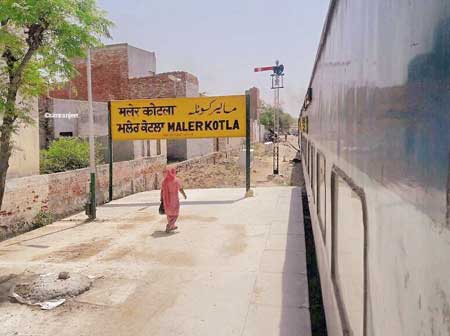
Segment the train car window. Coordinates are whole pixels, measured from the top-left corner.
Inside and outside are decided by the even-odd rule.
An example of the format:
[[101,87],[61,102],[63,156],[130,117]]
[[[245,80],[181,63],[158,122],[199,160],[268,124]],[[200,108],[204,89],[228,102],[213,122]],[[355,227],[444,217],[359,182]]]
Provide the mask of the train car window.
[[311,189],[314,195],[313,185],[314,187],[313,181],[314,177],[313,176],[313,169],[314,161],[313,163],[314,152],[314,148],[311,144],[311,151],[309,154],[309,176],[310,180],[309,181],[311,185]]
[[304,147],[305,142],[304,141],[304,137],[302,133],[301,136],[301,145],[300,143],[301,149],[301,153],[302,159],[304,162],[305,145]]
[[311,144],[310,149],[309,162],[310,164],[309,171],[311,188],[312,188],[312,169],[313,163],[311,157],[312,159],[313,153],[313,147]]
[[317,156],[317,211],[319,222],[321,228],[324,241],[325,243],[326,231],[326,176],[325,172],[326,168],[326,162],[325,157],[322,153],[318,151]]
[[310,166],[310,179],[312,194],[315,203],[316,192],[315,187],[315,159],[314,161],[315,155],[315,149],[313,145],[311,147]]
[[309,177],[311,177],[311,163],[312,165],[311,160],[312,146],[311,142],[309,148],[308,163],[308,167]]
[[446,213],[447,219],[447,228],[450,228],[450,151],[449,153],[448,170],[447,189],[447,215]]
[[306,166],[307,160],[307,142],[308,144],[306,137],[304,140],[305,147],[304,145],[304,151],[303,155],[304,155],[305,164]]
[[342,322],[345,334],[356,335],[365,335],[366,313],[367,246],[367,239],[366,206],[364,193],[361,188],[355,186],[345,173],[334,166],[332,173],[332,256],[331,271]]
[[310,158],[309,160],[310,156],[310,148],[311,146],[309,141],[307,141],[307,157],[306,164],[308,172],[308,176],[310,173]]
[[297,139],[298,139],[298,146],[302,151],[303,145],[303,136],[300,132]]
[[310,141],[309,143],[308,159],[308,173],[310,177],[311,175],[311,152],[312,148],[310,147],[312,147]]
[[305,162],[306,164],[306,159],[307,147],[307,143],[306,139],[302,133],[302,153],[303,159]]

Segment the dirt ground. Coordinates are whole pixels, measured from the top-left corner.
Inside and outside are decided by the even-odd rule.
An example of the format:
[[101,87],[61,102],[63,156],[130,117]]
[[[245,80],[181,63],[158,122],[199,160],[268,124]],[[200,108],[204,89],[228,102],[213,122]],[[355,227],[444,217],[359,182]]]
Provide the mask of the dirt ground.
[[[239,168],[239,155],[231,155],[211,165],[196,164],[179,174],[189,192],[187,201],[182,201],[182,214],[178,221],[181,230],[169,235],[165,233],[166,217],[158,215],[159,191],[151,191],[132,195],[97,208],[97,221],[86,222],[85,214],[81,213],[36,230],[0,243],[0,332],[1,336],[56,335],[72,336],[105,335],[227,335],[277,335],[281,325],[283,335],[289,330],[297,330],[300,334],[309,335],[309,317],[306,275],[303,280],[289,281],[290,290],[286,288],[284,272],[291,274],[306,273],[298,270],[304,242],[282,239],[288,235],[303,239],[301,223],[293,222],[304,218],[290,210],[290,203],[300,203],[300,188],[255,188],[255,197],[244,198],[242,189],[245,185],[245,170]],[[18,283],[25,285],[44,274],[58,274],[62,271],[75,275],[81,274],[93,280],[91,289],[79,295],[67,296],[65,304],[50,311],[43,310],[38,307],[15,303],[10,297],[11,288]],[[303,182],[296,138],[292,137],[280,144],[280,175],[273,177],[272,150],[266,152],[263,144],[255,144],[251,178],[251,187],[301,186]],[[295,308],[282,306],[289,300],[295,303]],[[272,306],[268,311],[265,299]],[[53,281],[60,286],[60,279]],[[271,271],[267,275],[263,268]]]
[[[0,327],[0,336],[149,336],[239,336],[310,335],[310,323],[304,236],[300,206],[292,207],[292,203],[301,205],[301,188],[290,187],[254,188],[255,197],[244,198],[243,187],[214,189],[189,189],[188,200],[182,200],[179,229],[170,234],[165,233],[166,218],[158,214],[159,199],[160,195],[158,190],[134,194],[98,207],[96,221],[86,222],[85,214],[81,213],[0,243]],[[22,284],[27,298],[36,278],[43,276],[56,285],[49,292],[53,298],[63,282],[59,278],[59,272],[68,272],[71,277],[64,282],[73,280],[76,273],[93,280],[91,287],[79,295],[71,291],[62,305],[50,310],[44,310],[37,306],[17,303],[8,296],[13,285]]]
[[[279,148],[280,152],[279,157],[280,173],[277,177],[273,175],[273,152],[270,150],[266,152],[264,144],[256,144],[251,147],[254,149],[254,159],[251,170],[251,187],[276,186],[281,186],[300,185],[292,173],[297,153],[297,137],[290,136],[287,142],[284,141],[280,143]],[[179,179],[184,180],[184,186],[186,189],[195,188],[216,188],[239,187],[245,186],[245,170],[239,168],[239,157],[237,153],[217,161],[215,165],[201,164],[195,164],[189,169],[178,174]]]

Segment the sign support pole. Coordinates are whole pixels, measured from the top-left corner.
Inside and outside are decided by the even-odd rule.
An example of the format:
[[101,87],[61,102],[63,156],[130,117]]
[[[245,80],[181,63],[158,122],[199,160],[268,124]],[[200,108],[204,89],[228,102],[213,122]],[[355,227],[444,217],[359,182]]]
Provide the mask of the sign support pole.
[[88,96],[89,118],[89,133],[90,155],[90,195],[89,218],[94,220],[96,217],[96,174],[95,172],[96,168],[95,155],[94,132],[94,121],[93,112],[92,93],[91,70],[91,51],[92,50],[88,49],[87,56],[87,74]]
[[251,143],[250,116],[250,96],[246,94],[246,192],[245,197],[251,197],[253,196],[253,192],[250,188],[250,181],[251,177],[250,173],[251,155]]
[[110,203],[113,199],[113,144],[112,140],[111,119],[111,104],[109,101],[108,106],[108,143],[109,163],[109,201]]

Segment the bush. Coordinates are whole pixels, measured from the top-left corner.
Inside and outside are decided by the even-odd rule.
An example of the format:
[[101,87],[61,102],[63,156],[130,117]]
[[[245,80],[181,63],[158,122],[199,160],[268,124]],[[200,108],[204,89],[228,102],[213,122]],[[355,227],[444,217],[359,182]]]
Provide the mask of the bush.
[[54,219],[54,218],[53,214],[44,211],[40,211],[33,220],[33,226],[36,228],[42,227],[50,224],[53,223]]
[[[40,169],[42,174],[47,174],[89,167],[89,142],[79,138],[61,138],[52,142],[48,150],[41,150]],[[96,157],[97,165],[103,161],[102,154],[103,149],[101,144],[96,143]]]

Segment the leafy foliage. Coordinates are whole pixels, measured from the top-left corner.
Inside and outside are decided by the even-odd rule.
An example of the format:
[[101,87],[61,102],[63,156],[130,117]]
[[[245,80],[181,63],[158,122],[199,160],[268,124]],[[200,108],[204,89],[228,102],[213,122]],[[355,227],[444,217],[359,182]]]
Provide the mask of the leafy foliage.
[[[274,114],[276,110],[273,106],[263,103],[262,106],[262,111],[260,117],[260,122],[268,129],[272,129],[273,131],[274,126],[273,122]],[[279,115],[280,127],[281,132],[285,132],[289,130],[290,125],[295,122],[294,118],[290,114],[283,112],[282,108],[278,110]]]
[[[46,174],[78,169],[89,167],[89,142],[85,140],[77,138],[61,138],[52,142],[48,150],[41,150],[41,156],[40,165],[41,173]],[[102,157],[103,147],[99,144],[95,144],[97,165],[102,162]]]
[[[75,71],[71,60],[76,57],[85,57],[87,48],[100,45],[100,37],[109,36],[108,30],[111,25],[110,21],[106,19],[105,14],[97,8],[95,0],[1,0],[0,5],[0,54],[4,61],[0,63],[0,113],[5,111],[8,98],[8,92],[14,85],[19,89],[22,96],[26,98],[38,96],[48,88],[64,81],[74,75]],[[16,105],[16,112],[18,119],[29,123],[26,106]]]
[[33,122],[30,116],[30,106],[25,102],[30,102],[48,89],[74,76],[75,70],[71,60],[77,57],[84,57],[87,49],[101,44],[100,39],[105,36],[109,38],[109,28],[113,25],[106,17],[105,13],[96,7],[96,0],[0,0],[0,154],[0,208],[3,200],[8,163],[12,152],[12,135],[17,132],[20,126],[25,126]]

